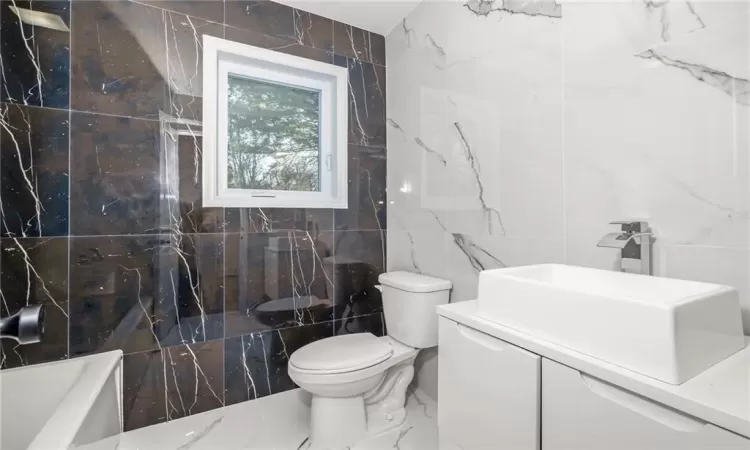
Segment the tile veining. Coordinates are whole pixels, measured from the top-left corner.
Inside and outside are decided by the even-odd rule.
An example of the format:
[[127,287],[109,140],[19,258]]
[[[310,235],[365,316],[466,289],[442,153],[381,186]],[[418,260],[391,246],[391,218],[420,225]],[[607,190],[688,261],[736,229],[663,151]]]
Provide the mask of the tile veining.
[[476,244],[468,236],[457,233],[452,234],[455,245],[464,253],[473,268],[478,273],[483,270],[506,267],[506,264],[486,250]]
[[[26,229],[32,226],[30,222],[34,221],[40,236],[42,232],[41,216],[42,208],[37,189],[36,179],[34,171],[33,159],[30,158],[30,163],[28,168],[23,165],[24,158],[19,144],[14,135],[16,131],[21,131],[18,129],[11,129],[7,119],[8,111],[8,106],[2,105],[0,108],[0,124],[10,138],[16,153],[16,161],[20,166],[18,172],[22,175],[23,181],[23,186],[31,196],[35,212],[34,216],[27,221],[25,228],[21,230],[21,235],[26,238]],[[27,131],[27,140],[31,145],[31,125],[22,112],[22,120],[25,122]],[[2,221],[5,223],[5,216]],[[32,150],[30,145],[29,150]]]
[[2,198],[0,198],[3,236],[35,237],[63,235],[67,233],[67,187],[68,181],[67,158],[68,121],[67,114],[61,111],[3,103],[0,107],[0,138],[2,142],[2,157],[5,162],[2,171]]
[[198,433],[196,433],[191,437],[189,441],[177,448],[177,450],[188,450],[211,433],[211,432],[216,426],[220,424],[224,417],[219,417],[219,418],[210,423],[207,427]]
[[[28,89],[27,94],[29,95],[23,97],[22,102],[24,105],[28,105],[28,98],[35,96],[39,98],[39,106],[44,107],[44,101],[42,92],[44,77],[43,72],[38,61],[37,54],[30,46],[28,42],[35,42],[33,28],[31,30],[27,37],[26,28],[22,22],[18,19],[18,30],[27,52],[26,57],[31,63],[35,71],[36,85]],[[16,11],[12,11],[17,14],[18,8],[17,4],[15,0],[10,1]],[[12,101],[14,99],[8,98]]]
[[[33,2],[14,0],[0,4],[0,132],[3,168],[0,178],[0,308],[5,316],[28,304],[46,303],[48,341],[29,349],[2,342],[1,369],[118,349],[124,350],[124,412],[126,429],[139,428],[294,389],[286,368],[290,354],[302,345],[333,334],[337,324],[382,334],[381,302],[373,287],[386,262],[385,139],[385,37],[286,5],[264,1],[55,1]],[[268,209],[208,208],[202,204],[202,35],[220,37],[348,68],[351,75],[348,95],[351,106],[348,135],[352,146],[349,208],[342,210],[298,208]],[[23,24],[11,6],[58,15],[69,31]],[[199,448],[205,441],[199,430],[194,439],[176,445]],[[342,242],[343,250],[335,254],[335,242]],[[209,427],[212,436],[222,422]]]
[[703,29],[706,25],[691,1],[678,2],[668,0],[664,1],[644,0],[643,3],[647,13],[657,15],[661,29],[660,34],[662,42],[669,42],[675,38],[672,30],[679,28],[677,35],[682,35],[694,32]]
[[[550,262],[609,269],[616,266],[615,255],[589,247],[602,233],[590,224],[604,224],[616,217],[646,216],[661,236],[655,246],[657,275],[728,284],[739,288],[745,310],[750,310],[747,286],[750,200],[747,193],[748,174],[748,7],[747,2],[643,1],[623,3],[472,1],[457,4],[420,4],[387,36],[388,51],[388,173],[389,268],[420,271],[454,281],[453,301],[474,299],[478,271],[491,268]],[[731,261],[719,269],[714,267],[718,260]],[[442,47],[448,64],[441,64]]]
[[459,122],[454,122],[454,126],[460,138],[461,143],[464,150],[466,158],[474,175],[478,190],[478,199],[484,212],[488,227],[489,234],[492,234],[493,228],[493,216],[498,221],[502,234],[505,234],[505,230],[501,216],[497,209],[489,206],[485,199],[485,189],[480,176],[481,169],[464,132]]
[[555,0],[540,0],[536,1],[522,0],[470,0],[464,4],[465,8],[478,16],[487,17],[494,12],[505,12],[512,15],[516,14],[530,16],[540,16],[554,18],[562,18],[562,6],[557,4]]
[[[12,242],[15,244],[15,248],[5,248],[6,252],[18,251],[22,256],[26,275],[25,277],[26,281],[25,296],[26,306],[34,305],[33,300],[37,300],[32,298],[32,289],[36,288],[41,290],[43,294],[43,301],[48,300],[67,318],[69,313],[63,307],[54,297],[45,284],[44,280],[37,271],[26,249],[19,241],[17,237],[11,237]],[[44,245],[44,240],[37,245]]]
[[[430,148],[418,137],[415,137],[414,140],[415,144],[422,148],[425,152],[435,156],[435,157],[439,159],[441,163],[445,166],[449,165],[448,164],[447,160],[437,151]],[[398,128],[403,131],[400,127]]]
[[407,43],[406,44],[408,48],[411,48],[412,43],[412,39],[416,39],[416,35],[414,30],[412,28],[408,27],[407,22],[405,17],[401,21],[401,28],[406,38]]
[[750,106],[750,80],[743,78],[733,76],[725,72],[698,64],[690,63],[676,60],[664,55],[660,55],[657,50],[648,50],[637,55],[639,58],[657,61],[666,66],[675,68],[688,73],[692,77],[697,80],[721,91],[733,98],[739,104],[745,106]]
[[[249,450],[264,450],[272,448],[305,450],[316,448],[311,440],[308,424],[309,416],[309,399],[298,389],[278,395],[264,398],[254,402],[246,402],[230,406],[218,411],[210,411],[185,419],[129,432],[121,435],[83,446],[81,450],[112,450],[117,446],[122,449],[152,450],[170,448],[184,450],[216,448],[245,448]],[[384,450],[398,448],[402,450],[421,450],[438,448],[436,416],[437,406],[432,400],[426,400],[424,405],[410,403],[407,407],[407,422],[400,428],[347,447],[351,450]],[[248,424],[263,425],[253,428],[252,437],[245,433],[238,433],[237,430],[247,429]]]

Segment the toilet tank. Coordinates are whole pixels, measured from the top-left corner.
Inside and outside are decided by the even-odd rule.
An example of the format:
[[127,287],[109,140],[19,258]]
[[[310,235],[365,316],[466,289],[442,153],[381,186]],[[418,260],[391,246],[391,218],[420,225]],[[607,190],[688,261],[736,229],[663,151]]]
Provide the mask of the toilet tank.
[[426,348],[438,346],[438,317],[436,311],[436,306],[449,303],[449,296],[452,285],[450,281],[409,272],[397,271],[384,273],[379,276],[382,292],[384,314],[388,335],[400,342],[414,348]]

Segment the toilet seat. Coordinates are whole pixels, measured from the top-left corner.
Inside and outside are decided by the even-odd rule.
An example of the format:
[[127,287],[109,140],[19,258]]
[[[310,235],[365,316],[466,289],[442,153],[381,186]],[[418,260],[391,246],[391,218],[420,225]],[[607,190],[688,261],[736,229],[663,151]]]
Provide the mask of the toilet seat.
[[[337,371],[308,369],[300,368],[295,364],[310,365],[305,363],[306,359],[302,358],[303,363],[295,356],[307,347],[297,350],[290,359],[288,367],[288,372],[293,381],[298,384],[329,385],[333,386],[361,381],[371,377],[382,376],[386,370],[393,366],[416,356],[418,349],[409,347],[387,336],[378,338],[369,333],[356,333],[356,334],[331,337],[316,341],[308,346],[319,343],[322,347],[324,342],[341,337],[347,337],[347,340],[340,340],[339,344],[345,342],[349,343],[358,342],[349,336],[369,335],[371,337],[361,338],[356,338],[370,341],[374,338],[390,349],[390,353],[384,357],[380,355],[376,363],[374,356],[368,355],[373,359],[361,368],[340,369]],[[361,357],[366,358],[364,351],[354,346],[354,352],[362,353]]]
[[358,333],[327,338],[312,343],[295,352],[290,359],[289,364],[299,371],[312,374],[336,374],[353,372],[377,365],[391,357],[393,353],[393,347],[386,341],[378,338],[370,333]]

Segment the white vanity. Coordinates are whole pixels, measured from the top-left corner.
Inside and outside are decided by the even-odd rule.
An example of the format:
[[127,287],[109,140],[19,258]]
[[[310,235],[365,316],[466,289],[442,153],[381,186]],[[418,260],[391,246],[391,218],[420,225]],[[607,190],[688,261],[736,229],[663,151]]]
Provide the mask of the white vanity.
[[737,292],[723,286],[556,265],[540,265],[490,271],[481,273],[478,300],[439,307],[439,424],[441,449],[586,450],[750,450],[750,350],[742,333]]

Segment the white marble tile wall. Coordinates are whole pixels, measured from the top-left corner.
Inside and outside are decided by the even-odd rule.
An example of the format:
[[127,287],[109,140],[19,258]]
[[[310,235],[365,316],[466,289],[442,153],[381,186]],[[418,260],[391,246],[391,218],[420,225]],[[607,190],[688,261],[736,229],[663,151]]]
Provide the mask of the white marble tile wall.
[[618,267],[618,251],[595,247],[600,237],[617,229],[607,223],[618,219],[647,218],[657,235],[654,274],[733,285],[740,291],[746,311],[746,332],[750,334],[750,108],[748,2],[641,0],[622,2],[471,0],[467,2],[424,2],[387,36],[388,116],[388,270],[412,270],[454,281],[454,302],[474,298],[478,272],[483,269],[553,261],[602,268]]

